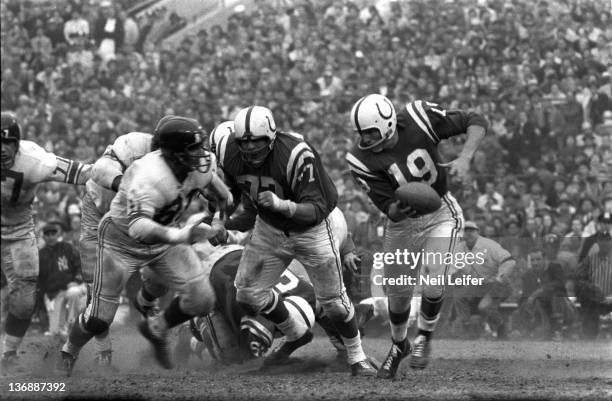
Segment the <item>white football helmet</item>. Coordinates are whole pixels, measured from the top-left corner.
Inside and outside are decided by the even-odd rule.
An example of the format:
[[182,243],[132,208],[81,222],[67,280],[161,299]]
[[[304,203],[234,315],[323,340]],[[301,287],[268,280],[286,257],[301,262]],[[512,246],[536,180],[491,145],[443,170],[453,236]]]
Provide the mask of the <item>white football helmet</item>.
[[234,121],[229,120],[221,123],[213,130],[209,137],[209,145],[210,149],[215,155],[219,156],[218,152],[218,148],[224,138],[234,133]]
[[368,145],[364,145],[361,139],[357,147],[363,150],[371,149],[390,139],[396,133],[397,120],[397,116],[393,105],[387,97],[379,94],[371,94],[361,98],[356,102],[351,111],[351,120],[356,131],[361,135],[363,131],[371,129],[377,129],[381,136],[380,140]]
[[[238,142],[243,160],[254,166],[258,166],[262,164],[271,150],[276,136],[276,125],[272,113],[268,108],[260,106],[251,106],[240,110],[234,119],[235,137]],[[262,140],[261,145],[255,148],[249,146],[249,142]]]

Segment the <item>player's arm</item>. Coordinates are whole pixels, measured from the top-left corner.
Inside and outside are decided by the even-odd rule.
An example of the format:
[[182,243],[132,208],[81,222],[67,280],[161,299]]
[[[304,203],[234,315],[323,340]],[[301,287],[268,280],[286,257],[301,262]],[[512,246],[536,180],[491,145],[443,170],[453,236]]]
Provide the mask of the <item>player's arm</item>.
[[125,170],[125,166],[121,162],[114,153],[111,146],[109,146],[101,158],[94,163],[92,171],[92,179],[98,184],[103,187],[117,192]]
[[[196,221],[192,220],[182,228],[167,226],[160,224],[153,219],[155,212],[163,207],[165,203],[164,197],[159,190],[160,185],[145,185],[139,184],[137,179],[131,179],[128,183],[126,188],[129,224],[129,235],[136,240],[146,243],[167,243],[171,244],[188,243],[192,242],[194,228],[207,216],[201,212],[201,221]],[[130,168],[127,173],[130,174]]]
[[54,163],[55,167],[49,175],[43,181],[53,181],[77,185],[84,185],[91,176],[92,168],[92,164],[86,164],[76,161],[53,155],[55,159]]
[[396,222],[404,219],[407,216],[399,209],[399,203],[392,194],[396,191],[388,177],[380,177],[380,174],[371,170],[356,158],[356,157],[349,153],[346,157],[347,162],[352,175],[355,180],[366,193],[379,210],[389,217],[392,221]]
[[277,194],[272,191],[266,191],[258,193],[257,206],[272,210],[283,215],[294,222],[301,225],[310,225],[322,220],[326,211],[326,204],[320,179],[325,173],[321,164],[315,158],[314,152],[306,142],[300,142],[292,151],[287,164],[285,179],[288,186],[293,194],[293,200],[279,198]]

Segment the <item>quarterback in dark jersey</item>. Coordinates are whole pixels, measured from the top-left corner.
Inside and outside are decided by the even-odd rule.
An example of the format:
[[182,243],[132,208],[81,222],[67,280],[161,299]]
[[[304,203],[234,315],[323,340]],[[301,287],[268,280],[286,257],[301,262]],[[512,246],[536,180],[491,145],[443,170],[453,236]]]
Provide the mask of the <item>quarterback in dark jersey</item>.
[[[240,111],[234,121],[235,132],[228,138],[223,151],[217,156],[230,188],[239,188],[256,217],[253,233],[243,253],[235,282],[237,290],[236,299],[251,314],[260,314],[276,324],[288,341],[282,347],[266,359],[267,363],[275,364],[275,359],[284,359],[296,349],[312,340],[312,334],[307,326],[289,315],[281,294],[272,290],[282,273],[293,259],[297,259],[305,268],[314,286],[319,304],[341,335],[347,350],[347,357],[353,375],[371,375],[375,373],[362,348],[353,305],[347,295],[342,278],[342,265],[338,245],[330,229],[329,214],[336,206],[338,196],[335,186],[325,171],[317,152],[297,133],[278,132],[271,111],[262,106],[251,106]],[[244,230],[230,219],[225,228]]]
[[[411,267],[397,260],[385,266],[385,279],[396,278],[406,275],[419,279],[424,276],[435,277],[439,275],[445,277],[451,265],[447,256],[453,258],[455,245],[462,232],[463,220],[461,208],[447,189],[447,177],[446,168],[462,177],[466,175],[471,159],[486,131],[487,122],[480,114],[464,111],[446,111],[436,104],[422,101],[415,101],[407,104],[396,113],[394,105],[385,97],[377,94],[371,94],[360,99],[352,108],[351,121],[360,138],[359,143],[348,153],[346,158],[354,177],[378,208],[389,217],[385,232],[384,251],[393,253],[405,251],[435,256],[421,259]],[[378,377],[389,378],[394,377],[402,359],[410,354],[410,367],[422,369],[427,365],[431,348],[430,339],[438,320],[443,297],[444,285],[423,285],[421,306],[418,321],[419,331],[412,348],[407,338],[407,324],[410,312],[410,303],[414,287],[407,285],[386,285],[386,291],[388,298],[393,346],[378,372]],[[394,197],[395,190],[401,185],[415,181],[427,183],[439,194],[442,200],[440,209],[432,213],[421,215]],[[467,132],[467,139],[459,158],[447,164],[442,164],[437,146],[440,141]]]

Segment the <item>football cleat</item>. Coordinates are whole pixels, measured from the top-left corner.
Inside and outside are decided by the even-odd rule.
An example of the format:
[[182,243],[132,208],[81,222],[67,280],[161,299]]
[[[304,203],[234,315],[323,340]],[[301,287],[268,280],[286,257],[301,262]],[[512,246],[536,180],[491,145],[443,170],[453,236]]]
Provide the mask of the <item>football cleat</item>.
[[372,377],[377,375],[377,371],[375,367],[368,359],[357,362],[351,365],[351,375],[353,376]]
[[59,372],[66,375],[66,377],[71,377],[73,369],[76,361],[76,357],[67,352],[61,351],[61,355],[60,359],[56,368]]
[[20,371],[19,359],[17,355],[16,351],[8,351],[4,353],[0,359],[0,366],[3,374],[12,373]]
[[413,349],[409,361],[409,366],[414,369],[423,369],[428,365],[431,349],[430,341],[423,335],[418,335],[415,340]]
[[403,342],[399,344],[394,342],[393,343],[389,352],[386,358],[377,373],[377,377],[381,378],[390,379],[395,377],[400,364],[403,359],[410,354],[411,350],[411,346],[409,340],[406,338]]
[[167,330],[156,330],[151,327],[151,319],[147,319],[147,320],[140,322],[138,326],[140,333],[150,342],[154,349],[154,354],[156,359],[161,366],[166,369],[172,369],[173,366],[170,355],[170,348]]
[[298,339],[294,341],[288,341],[278,348],[273,351],[269,356],[264,359],[264,366],[270,366],[282,364],[287,363],[291,354],[299,348],[309,343],[313,340],[313,335],[311,331],[307,331],[304,335]]

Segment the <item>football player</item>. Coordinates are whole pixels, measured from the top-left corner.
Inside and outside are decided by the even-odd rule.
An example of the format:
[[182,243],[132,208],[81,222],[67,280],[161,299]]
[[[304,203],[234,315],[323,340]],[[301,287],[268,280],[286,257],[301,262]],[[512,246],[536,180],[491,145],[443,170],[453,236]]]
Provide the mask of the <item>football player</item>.
[[153,345],[156,359],[163,368],[170,369],[172,365],[168,347],[168,329],[188,320],[193,316],[207,314],[213,306],[212,288],[195,251],[189,244],[195,240],[215,234],[211,227],[201,223],[205,215],[193,215],[181,229],[176,225],[192,200],[208,188],[215,192],[221,204],[233,202],[231,194],[217,175],[214,157],[205,147],[205,134],[196,120],[178,116],[165,116],[157,124],[154,134],[159,142],[159,149],[134,162],[125,172],[108,213],[102,218],[98,230],[98,257],[96,263],[92,300],[73,327],[67,341],[62,348],[62,369],[70,376],[80,349],[94,336],[105,332],[113,320],[119,303],[119,297],[128,275],[146,265],[158,278],[179,294],[161,314],[149,315],[139,326],[140,333]]
[[[359,137],[359,141],[347,155],[346,159],[354,177],[375,204],[388,218],[384,243],[384,252],[394,252],[405,249],[411,252],[440,253],[446,261],[448,253],[453,254],[458,237],[462,234],[463,222],[462,210],[453,196],[447,191],[447,166],[451,172],[465,178],[473,155],[486,132],[487,122],[480,114],[464,111],[446,111],[436,104],[422,101],[415,101],[404,105],[397,115],[393,104],[384,95],[372,94],[363,97],[353,105],[350,116],[352,124]],[[392,346],[378,373],[378,377],[391,378],[395,376],[401,360],[410,354],[409,364],[413,368],[424,368],[428,362],[431,348],[430,341],[438,320],[445,286],[423,286],[417,334],[412,349],[407,336],[407,330],[413,286],[386,286],[388,299]],[[419,181],[431,185],[442,199],[442,205],[437,211],[424,215],[418,215],[415,210],[395,199],[394,192],[401,185],[413,181]],[[399,277],[404,274],[412,275],[427,274],[433,277],[446,274],[450,266],[438,257],[422,265],[420,258],[417,266],[400,265],[399,262],[385,266],[384,273],[386,278]],[[440,141],[467,132],[467,140],[458,158],[447,164],[442,164],[437,146]]]
[[225,121],[218,125],[211,133],[209,138],[209,142],[210,150],[218,156],[219,154],[224,152],[227,141],[230,135],[234,133],[234,121],[228,120],[230,121]]
[[[236,300],[236,290],[234,283],[239,263],[244,247],[237,245],[229,245],[218,248],[204,262],[210,272],[210,280],[216,295],[216,306],[214,312],[205,317],[199,317],[191,320],[191,330],[195,339],[204,344],[213,358],[230,363],[263,356],[271,345],[276,334],[280,335],[272,322],[259,315],[255,316],[246,314]],[[278,283],[273,287],[273,291],[281,294],[290,305],[288,309],[290,314],[294,314],[296,319],[300,319],[310,325],[315,321],[324,329],[333,345],[338,350],[340,355],[346,354],[346,349],[339,334],[316,302],[315,291],[302,265],[295,259],[281,275]],[[347,231],[346,220],[339,209],[335,208],[329,216],[331,230],[335,239],[340,245],[339,250],[346,267],[355,269],[355,247]],[[183,349],[189,347],[189,338],[184,338]]]
[[39,183],[53,181],[79,185],[84,185],[91,172],[91,165],[87,165],[60,157],[48,152],[33,142],[21,139],[21,129],[15,114],[11,112],[1,112],[1,195],[2,199],[1,218],[1,228],[2,246],[1,267],[8,283],[8,314],[5,327],[5,334],[1,364],[3,369],[9,369],[17,364],[17,350],[28,328],[35,304],[35,296],[39,271],[39,258],[32,212],[32,204]]
[[[125,171],[132,163],[158,147],[150,133],[132,132],[118,137],[113,144],[108,146],[101,158],[93,165],[92,176],[86,183],[86,192],[82,201],[82,212],[80,242],[80,252],[83,278],[88,287],[88,304],[91,296],[91,285],[93,281],[96,257],[98,225],[103,216],[110,208],[111,202],[116,194]],[[96,363],[101,366],[109,366],[111,362],[112,350],[111,340],[108,331],[95,336]],[[137,309],[144,311],[145,307],[139,306],[147,302],[137,302],[146,299],[152,300],[164,294],[166,288],[156,287],[153,280],[145,280],[145,286],[138,294],[136,302]]]
[[227,222],[226,229],[244,231],[243,223],[249,228],[255,218],[253,233],[242,255],[235,282],[237,300],[249,314],[260,314],[276,324],[287,340],[283,346],[266,358],[265,363],[272,364],[285,359],[296,349],[310,342],[313,336],[309,328],[292,317],[288,312],[282,296],[272,289],[292,259],[296,259],[304,266],[315,289],[317,300],[340,334],[347,349],[347,358],[353,375],[371,375],[376,374],[362,348],[353,305],[347,295],[342,278],[342,264],[337,242],[333,240],[328,216],[336,206],[338,196],[335,186],[323,168],[321,160],[313,148],[297,133],[277,131],[271,110],[260,106],[252,106],[239,111],[234,121],[234,134],[229,136],[224,150],[218,154],[228,184],[242,192],[245,211]]

